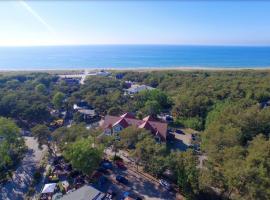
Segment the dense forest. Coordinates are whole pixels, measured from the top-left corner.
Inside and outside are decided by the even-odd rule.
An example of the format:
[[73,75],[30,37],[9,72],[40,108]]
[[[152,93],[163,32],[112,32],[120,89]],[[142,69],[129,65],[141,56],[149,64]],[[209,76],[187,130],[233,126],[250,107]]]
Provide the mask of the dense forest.
[[[270,99],[270,71],[258,71],[247,70],[243,71],[164,71],[144,72],[122,71],[112,72],[112,76],[106,77],[89,77],[83,85],[69,85],[54,75],[43,73],[32,73],[21,75],[0,75],[0,116],[13,119],[19,127],[35,130],[43,129],[40,124],[48,126],[54,120],[49,111],[53,108],[60,110],[71,110],[73,103],[84,100],[93,106],[100,115],[111,114],[116,115],[126,112],[133,112],[140,118],[148,114],[155,115],[162,113],[171,113],[175,121],[169,125],[172,126],[191,128],[200,131],[200,137],[202,144],[202,151],[207,157],[202,168],[198,168],[196,156],[192,151],[182,152],[169,152],[165,144],[158,144],[144,133],[137,133],[133,126],[121,133],[123,140],[115,146],[126,149],[135,149],[132,154],[138,158],[148,172],[157,176],[167,169],[173,171],[180,189],[189,199],[202,198],[208,195],[206,199],[210,199],[210,195],[214,190],[221,198],[236,199],[270,199],[270,107],[267,103]],[[88,133],[77,118],[73,116],[78,123],[77,127],[80,131],[69,129],[63,127],[54,131],[52,135],[55,140],[62,148],[65,141],[71,142],[78,141],[70,148],[89,144],[79,139],[91,134],[92,140],[96,138],[96,132]],[[127,86],[125,81],[131,81],[157,88],[154,90],[141,92],[131,97],[124,94],[124,90]],[[0,143],[1,162],[4,155],[9,160],[9,156],[2,153],[11,146],[13,142],[21,142],[12,140]],[[9,124],[14,129],[9,131],[18,137],[18,131],[15,124]],[[3,131],[3,125],[0,125],[0,134],[7,134]],[[107,143],[104,138],[98,138],[100,143]],[[0,167],[12,165],[12,163],[5,164],[1,163]],[[72,159],[67,148],[66,153],[68,158]],[[121,78],[116,78],[116,74],[121,74]],[[1,118],[0,123],[7,119]],[[44,131],[49,135],[49,130]]]

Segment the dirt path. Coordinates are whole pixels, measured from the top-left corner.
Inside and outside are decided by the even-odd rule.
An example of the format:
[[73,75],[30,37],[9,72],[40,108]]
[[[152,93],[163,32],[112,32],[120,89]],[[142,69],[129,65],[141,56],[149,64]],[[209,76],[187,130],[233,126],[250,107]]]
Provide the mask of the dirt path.
[[46,150],[45,147],[43,150],[39,150],[37,141],[32,137],[24,137],[28,150],[25,156],[20,165],[17,169],[13,174],[13,180],[8,182],[3,186],[0,189],[0,200],[23,200],[25,194],[28,190],[28,188],[31,183],[33,176],[33,174],[37,166],[37,165],[42,158]]

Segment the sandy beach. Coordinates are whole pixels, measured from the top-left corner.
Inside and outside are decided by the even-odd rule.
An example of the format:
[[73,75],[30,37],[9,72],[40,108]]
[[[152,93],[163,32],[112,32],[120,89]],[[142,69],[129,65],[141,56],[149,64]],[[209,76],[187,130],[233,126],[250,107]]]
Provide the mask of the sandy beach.
[[[133,68],[135,67],[129,68],[121,68],[123,69],[115,68],[101,68],[104,70],[112,72],[122,72],[129,71],[144,72],[165,71],[265,71],[269,72],[270,70],[270,66],[268,67],[248,68],[242,68],[236,67],[234,68],[214,67],[208,68],[210,67],[163,67],[165,68],[159,67],[145,67]],[[31,70],[18,71],[14,70],[1,70],[0,68],[0,74],[7,75],[25,74],[34,73],[39,73],[60,74],[74,74],[83,73],[85,69],[89,72],[94,72],[99,71],[102,69],[100,68],[84,68],[80,69],[72,70],[74,69],[69,69],[57,70],[59,69],[53,70],[47,70],[43,69]]]

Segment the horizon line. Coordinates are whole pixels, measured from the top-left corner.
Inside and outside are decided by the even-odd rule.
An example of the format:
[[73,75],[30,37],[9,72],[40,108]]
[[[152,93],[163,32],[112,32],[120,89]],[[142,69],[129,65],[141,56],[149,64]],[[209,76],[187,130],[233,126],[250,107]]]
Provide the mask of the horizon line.
[[112,43],[104,44],[100,43],[98,44],[52,44],[46,45],[41,44],[37,45],[0,45],[0,48],[7,47],[7,48],[10,47],[10,48],[15,47],[56,47],[75,46],[204,46],[215,47],[213,46],[220,47],[270,47],[270,44],[175,44],[167,43],[169,44],[163,43],[137,43],[139,44],[128,43],[124,44],[120,43]]

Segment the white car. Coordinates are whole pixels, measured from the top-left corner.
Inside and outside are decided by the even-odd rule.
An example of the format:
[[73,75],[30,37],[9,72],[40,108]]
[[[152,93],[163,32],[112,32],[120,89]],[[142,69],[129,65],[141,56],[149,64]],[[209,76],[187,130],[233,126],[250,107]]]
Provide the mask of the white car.
[[166,181],[164,179],[160,179],[159,182],[159,184],[165,188],[165,189],[170,190],[171,188],[170,184]]

